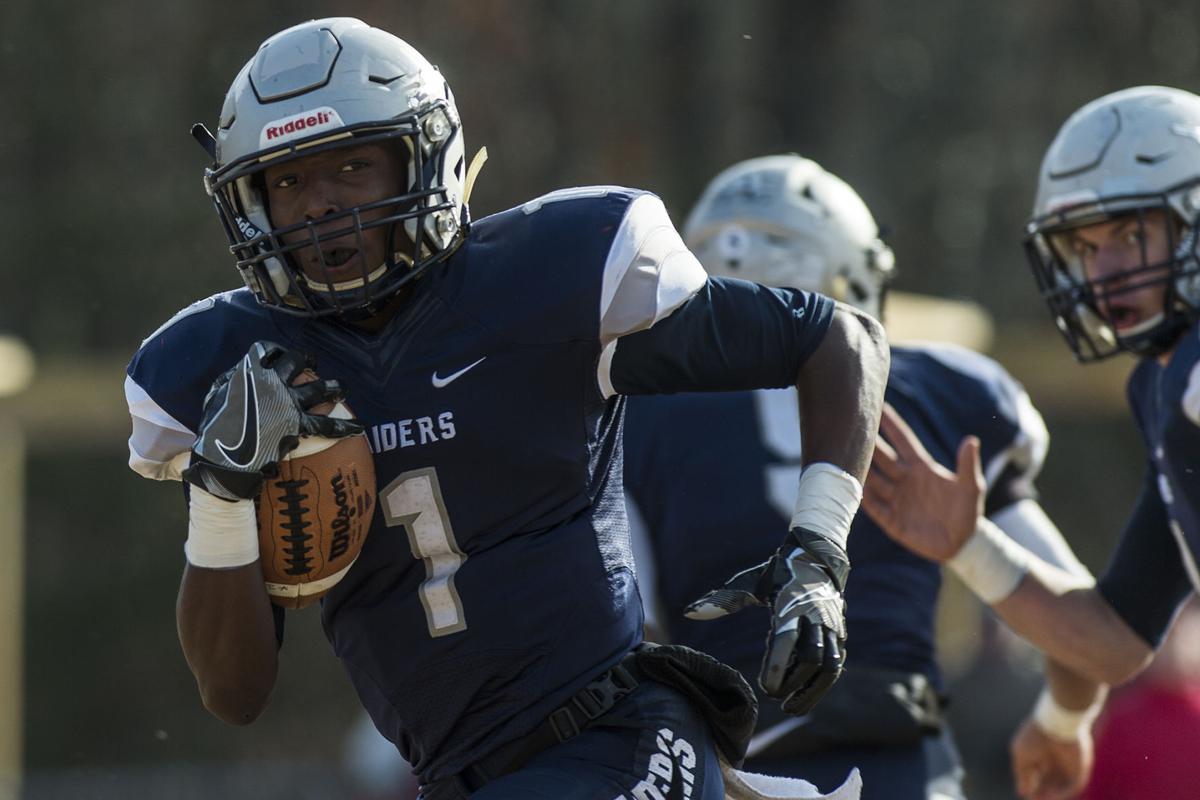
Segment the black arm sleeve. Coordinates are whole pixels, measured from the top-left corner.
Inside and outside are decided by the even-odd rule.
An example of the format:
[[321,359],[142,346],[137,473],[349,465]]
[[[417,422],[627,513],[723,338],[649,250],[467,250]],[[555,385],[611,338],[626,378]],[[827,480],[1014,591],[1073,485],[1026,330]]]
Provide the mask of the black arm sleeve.
[[1158,494],[1154,469],[1149,465],[1145,483],[1116,550],[1097,584],[1098,591],[1128,625],[1153,649],[1157,649],[1170,626],[1178,609],[1191,592],[1192,587],[1183,565],[1179,544],[1171,533],[1165,508]]
[[610,372],[613,387],[622,394],[667,394],[686,391],[731,391],[761,388],[782,388],[794,385],[803,362],[818,348],[833,318],[834,301],[819,294],[784,288],[771,288],[735,279],[712,278],[687,302],[648,329],[620,338],[617,344]]

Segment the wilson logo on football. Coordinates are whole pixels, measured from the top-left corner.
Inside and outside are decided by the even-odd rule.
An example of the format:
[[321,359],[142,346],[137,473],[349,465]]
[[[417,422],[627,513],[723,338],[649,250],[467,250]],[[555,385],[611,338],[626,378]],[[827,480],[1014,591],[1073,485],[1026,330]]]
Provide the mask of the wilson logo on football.
[[280,143],[324,130],[342,127],[344,123],[336,111],[330,107],[322,107],[269,122],[263,127],[260,137],[260,147],[264,148],[272,144]]

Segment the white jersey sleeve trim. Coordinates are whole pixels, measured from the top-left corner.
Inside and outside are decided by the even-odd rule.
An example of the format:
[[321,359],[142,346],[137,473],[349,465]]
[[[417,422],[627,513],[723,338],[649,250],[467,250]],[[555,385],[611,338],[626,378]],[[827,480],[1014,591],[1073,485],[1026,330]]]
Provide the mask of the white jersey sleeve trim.
[[1046,562],[1078,577],[1094,582],[1090,571],[1079,561],[1060,531],[1037,502],[1027,498],[1012,504],[991,515],[990,519],[1010,538]]
[[671,221],[663,203],[657,196],[640,195],[630,205],[614,238],[605,262],[600,303],[600,341],[606,344],[621,336],[648,328],[680,306],[704,285],[707,275],[697,259],[687,248]]
[[601,352],[597,369],[597,377],[602,397],[606,400],[617,394],[616,390],[611,381],[611,365],[616,350],[617,340],[615,339],[604,346]]
[[707,275],[697,259],[687,248],[658,196],[640,195],[630,205],[615,235],[605,262],[600,302],[600,340],[603,346],[597,369],[597,379],[603,398],[608,399],[617,393],[612,384],[610,372],[616,343],[619,337],[648,328],[674,311],[696,293],[706,283]]
[[145,477],[157,480],[181,480],[190,459],[190,450],[195,438],[195,434],[158,405],[150,395],[128,375],[125,381],[125,393],[132,421],[132,432],[129,442],[130,457],[129,464],[134,471]]
[[1011,464],[1017,466],[1021,472],[1020,480],[1031,485],[1042,469],[1049,446],[1049,433],[1042,418],[1026,392],[1022,391],[1015,397],[1018,431],[1010,446],[996,455],[985,467],[984,474],[989,491]]

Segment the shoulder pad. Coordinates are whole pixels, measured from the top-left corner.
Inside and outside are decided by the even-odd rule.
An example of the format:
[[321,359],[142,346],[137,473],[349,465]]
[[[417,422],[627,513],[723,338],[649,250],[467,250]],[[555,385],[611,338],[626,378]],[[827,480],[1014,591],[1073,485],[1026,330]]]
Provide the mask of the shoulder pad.
[[216,295],[188,306],[161,326],[144,341],[128,366],[127,374],[148,396],[175,419],[193,430],[198,424],[204,398],[216,377],[238,361],[254,341],[279,337],[279,333],[269,313],[257,304],[247,289],[238,290]]
[[[542,343],[598,339],[607,263],[620,227],[634,201],[650,193],[613,186],[569,188],[544,195],[525,204],[473,222],[468,243],[456,257],[454,266],[462,275],[452,298],[452,303],[493,330],[519,343]],[[497,303],[499,297],[519,298],[519,302]]]

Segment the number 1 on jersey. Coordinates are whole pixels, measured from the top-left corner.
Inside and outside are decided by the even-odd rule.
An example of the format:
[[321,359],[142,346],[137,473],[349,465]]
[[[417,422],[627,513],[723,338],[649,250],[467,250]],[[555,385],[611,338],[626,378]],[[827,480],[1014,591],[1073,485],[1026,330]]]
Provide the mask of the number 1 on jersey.
[[419,588],[418,594],[425,611],[431,637],[439,637],[465,630],[467,626],[462,603],[454,584],[454,575],[467,558],[456,542],[434,468],[423,468],[402,473],[379,493],[388,527],[402,526],[406,531],[414,558],[424,561],[427,576]]

